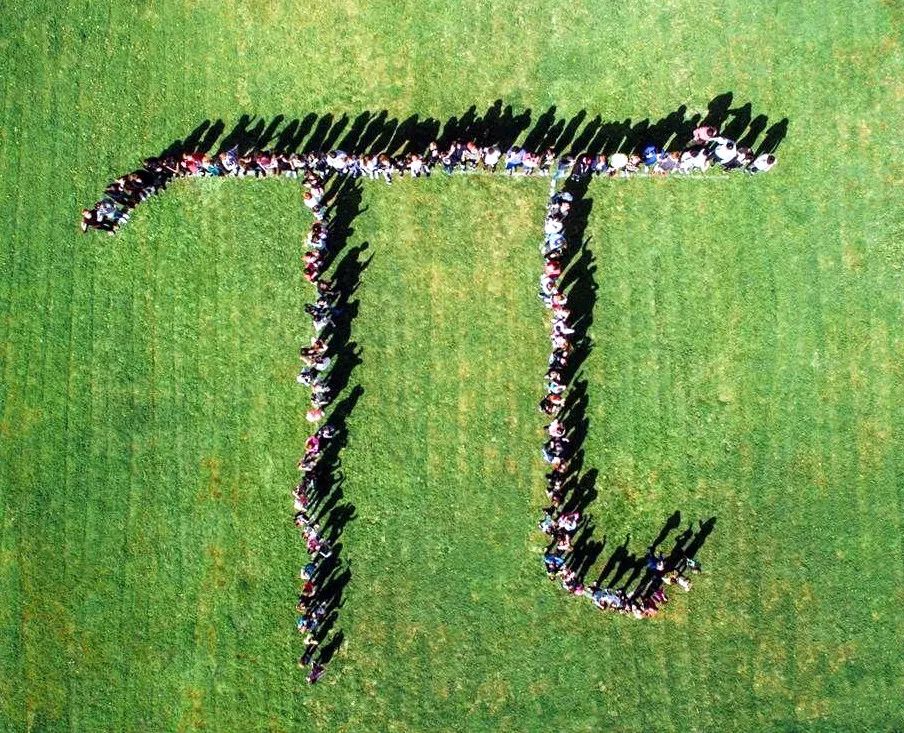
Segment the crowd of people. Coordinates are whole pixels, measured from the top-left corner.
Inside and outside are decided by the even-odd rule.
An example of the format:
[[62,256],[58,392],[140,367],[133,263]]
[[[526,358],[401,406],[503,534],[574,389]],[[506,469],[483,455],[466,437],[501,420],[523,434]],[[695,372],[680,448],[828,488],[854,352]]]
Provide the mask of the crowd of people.
[[314,216],[314,222],[305,239],[305,251],[303,257],[303,278],[315,287],[315,300],[304,307],[306,314],[311,318],[313,334],[309,343],[300,349],[301,366],[296,382],[310,389],[310,405],[305,414],[307,422],[318,426],[305,442],[303,454],[297,464],[300,479],[292,493],[294,505],[294,521],[308,554],[308,561],[298,573],[301,586],[296,606],[296,628],[303,637],[304,650],[298,661],[299,667],[307,670],[307,681],[313,685],[325,673],[325,660],[317,654],[326,632],[324,621],[332,610],[333,595],[323,592],[330,572],[324,565],[334,556],[334,550],[318,520],[318,511],[333,483],[330,467],[325,465],[324,456],[331,442],[337,438],[338,428],[326,420],[324,411],[333,400],[331,370],[339,344],[334,343],[336,332],[336,318],[341,314],[339,284],[322,276],[329,250],[328,224],[322,202],[324,191],[322,178],[309,171],[304,175],[302,201]]
[[98,204],[82,212],[81,229],[99,229],[113,234],[129,220],[131,209],[165,188],[174,178],[209,176],[265,177],[284,176],[301,179],[303,202],[315,219],[304,243],[303,278],[315,288],[315,301],[304,307],[312,322],[313,337],[300,351],[301,368],[296,381],[311,390],[306,420],[316,427],[306,441],[297,465],[301,478],[293,490],[294,520],[309,557],[299,572],[300,587],[296,608],[296,628],[303,637],[304,650],[298,661],[309,683],[316,683],[325,672],[325,659],[319,654],[334,601],[324,590],[334,552],[317,515],[332,479],[322,457],[337,434],[337,427],[325,420],[325,410],[335,398],[330,376],[339,344],[332,343],[341,297],[338,284],[324,277],[329,254],[329,224],[323,203],[325,178],[334,175],[380,179],[390,184],[396,176],[426,177],[438,169],[446,173],[481,172],[550,177],[552,194],[548,205],[541,251],[544,261],[539,296],[551,313],[551,351],[540,410],[551,419],[541,454],[548,466],[547,493],[550,505],[545,509],[538,528],[550,539],[543,558],[548,577],[574,595],[588,598],[596,607],[644,618],[653,615],[667,600],[665,585],[690,589],[689,572],[699,572],[701,566],[691,557],[666,558],[651,551],[646,561],[647,576],[634,592],[588,584],[572,565],[574,536],[583,521],[580,512],[565,509],[572,481],[573,426],[569,426],[566,407],[569,362],[574,352],[572,317],[562,279],[568,247],[566,225],[574,203],[571,193],[555,190],[562,179],[582,180],[591,176],[682,175],[705,172],[713,166],[755,174],[770,170],[777,162],[771,153],[754,157],[751,151],[720,135],[714,127],[700,127],[694,130],[692,143],[684,152],[664,151],[650,144],[638,152],[558,157],[553,150],[536,152],[513,146],[504,152],[497,146],[480,147],[473,142],[455,142],[443,150],[433,141],[424,152],[395,157],[386,154],[350,155],[341,151],[302,154],[255,151],[241,156],[236,147],[213,156],[198,151],[146,159],[140,169],[111,182]]
[[539,297],[551,314],[550,336],[551,348],[545,380],[545,392],[538,409],[551,420],[545,428],[545,441],[541,451],[542,459],[548,466],[546,493],[549,502],[537,527],[549,540],[542,559],[549,579],[560,583],[568,593],[589,599],[597,608],[644,618],[653,616],[668,600],[664,587],[674,584],[686,591],[692,587],[687,572],[701,572],[699,563],[683,554],[666,558],[651,548],[646,561],[646,575],[634,590],[599,587],[598,583],[586,584],[575,556],[574,537],[582,523],[581,513],[569,508],[569,496],[577,485],[573,461],[577,448],[574,444],[576,426],[571,423],[568,400],[568,376],[575,353],[575,335],[568,295],[561,283],[567,266],[568,243],[567,223],[575,202],[572,194],[566,191],[557,192],[553,181],[544,224],[544,238],[541,246],[544,268],[539,283]]
[[436,141],[430,142],[424,151],[395,156],[386,153],[350,154],[340,150],[306,153],[283,153],[261,150],[240,154],[236,147],[214,155],[193,151],[145,159],[138,170],[116,179],[105,189],[104,197],[91,208],[82,211],[81,230],[96,229],[114,233],[128,221],[131,209],[165,188],[173,178],[217,176],[250,177],[285,176],[302,179],[311,174],[323,178],[331,174],[382,180],[391,185],[394,178],[407,175],[416,178],[429,175],[437,169],[449,175],[458,172],[500,172],[508,175],[549,176],[555,181],[567,178],[682,175],[704,173],[713,167],[756,174],[770,170],[777,161],[771,152],[755,156],[751,149],[721,135],[715,127],[701,126],[694,130],[690,145],[684,151],[668,151],[652,144],[635,151],[600,154],[557,155],[554,149],[531,151],[515,144],[504,151],[498,145],[480,146],[473,141],[457,141],[441,148]]

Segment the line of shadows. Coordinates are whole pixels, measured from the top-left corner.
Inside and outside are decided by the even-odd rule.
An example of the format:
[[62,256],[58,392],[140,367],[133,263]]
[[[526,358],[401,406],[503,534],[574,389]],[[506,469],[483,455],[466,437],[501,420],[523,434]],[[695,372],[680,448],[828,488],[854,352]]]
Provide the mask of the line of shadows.
[[433,140],[444,150],[454,141],[474,141],[478,146],[497,145],[504,150],[517,142],[527,149],[538,152],[552,151],[555,155],[605,154],[638,152],[645,144],[653,144],[665,150],[683,150],[690,143],[692,130],[702,124],[721,128],[724,135],[755,151],[755,155],[775,152],[787,133],[789,121],[785,118],[771,125],[765,114],[753,116],[751,102],[732,107],[734,93],[727,92],[710,99],[705,113],[690,113],[684,104],[659,120],[641,119],[607,120],[583,110],[569,118],[560,117],[556,106],[550,106],[534,118],[531,108],[516,112],[511,106],[498,99],[480,114],[473,104],[463,114],[441,121],[432,117],[415,114],[400,120],[386,110],[362,112],[354,116],[310,113],[301,118],[278,115],[268,120],[243,114],[228,131],[223,120],[204,120],[183,138],[175,140],[162,151],[160,157],[190,152],[222,152],[236,147],[241,155],[256,150],[269,149],[278,154],[302,153],[340,149],[351,155],[422,153]]
[[[613,175],[616,168],[606,168],[597,154],[638,153],[647,145],[666,151],[684,151],[700,123],[720,128],[738,141],[736,160],[727,160],[724,167],[756,172],[755,158],[763,153],[773,153],[787,134],[788,118],[769,126],[766,115],[753,116],[750,103],[732,107],[733,93],[724,93],[710,100],[705,113],[691,113],[684,104],[658,121],[642,120],[605,121],[582,110],[569,119],[559,116],[556,107],[550,107],[534,120],[530,108],[517,113],[499,99],[478,115],[476,105],[444,122],[415,114],[400,121],[385,110],[336,117],[331,113],[288,119],[282,114],[268,120],[243,114],[227,133],[224,120],[204,120],[183,138],[174,141],[158,155],[143,159],[142,167],[111,182],[93,208],[82,210],[81,228],[105,231],[112,235],[129,220],[132,210],[150,197],[165,190],[172,180],[188,176],[296,176],[299,170],[327,172],[331,161],[350,161],[352,175],[384,176],[388,183],[393,174],[429,175],[429,169],[409,166],[441,163],[448,174],[457,166],[468,169],[488,146],[504,151],[517,142],[537,156],[543,175],[558,157],[558,167],[574,165],[578,172]],[[338,149],[347,155],[329,156]]]
[[346,179],[333,179],[327,194],[332,203],[329,208],[329,256],[333,266],[330,280],[320,279],[325,284],[333,316],[319,337],[328,343],[333,365],[325,378],[330,394],[345,395],[334,403],[324,423],[333,429],[314,472],[314,483],[317,487],[308,508],[311,521],[324,528],[321,534],[332,552],[316,565],[311,580],[316,588],[316,602],[323,619],[308,638],[313,640],[299,661],[301,666],[313,665],[309,681],[315,680],[341,647],[344,637],[343,631],[335,629],[345,590],[352,577],[351,563],[343,554],[342,535],[347,524],[357,517],[355,506],[345,497],[345,478],[341,468],[340,454],[348,439],[347,419],[365,391],[360,384],[347,390],[353,370],[361,361],[361,350],[351,338],[351,328],[360,303],[355,296],[370,259],[363,256],[369,246],[366,242],[350,248],[347,243],[353,233],[352,222],[361,211],[362,192],[360,184]]

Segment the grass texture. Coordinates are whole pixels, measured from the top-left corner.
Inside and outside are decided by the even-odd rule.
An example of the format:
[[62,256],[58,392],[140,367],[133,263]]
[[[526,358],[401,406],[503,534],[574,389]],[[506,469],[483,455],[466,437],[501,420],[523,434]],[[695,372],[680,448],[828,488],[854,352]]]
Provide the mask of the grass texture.
[[[525,3],[190,2],[15,3],[0,10],[0,396],[0,730],[673,731],[892,731],[904,727],[901,605],[904,418],[901,177],[902,14],[894,3],[865,2]],[[306,218],[290,181],[182,182],[141,208],[119,237],[81,236],[77,216],[112,178],[207,120],[386,110],[392,117],[457,115],[500,99],[516,109],[654,120],[683,104],[696,113],[727,90],[773,120],[791,121],[774,172],[754,179],[597,181],[590,185],[587,253],[595,295],[587,364],[589,430],[585,466],[598,472],[590,512],[602,548],[597,569],[621,546],[640,554],[675,510],[688,522],[717,518],[700,556],[708,572],[650,623],[599,614],[543,582],[535,522],[543,499],[538,400],[546,353],[545,314],[535,295],[545,182],[474,177],[366,185],[349,247],[360,247],[363,270],[351,336],[362,357],[348,388],[360,387],[342,457],[344,498],[356,509],[341,538],[352,574],[338,622],[345,640],[322,683],[308,689],[294,667],[293,592],[301,550],[290,521],[289,489],[305,428],[295,373],[297,348],[308,333],[299,261]]]

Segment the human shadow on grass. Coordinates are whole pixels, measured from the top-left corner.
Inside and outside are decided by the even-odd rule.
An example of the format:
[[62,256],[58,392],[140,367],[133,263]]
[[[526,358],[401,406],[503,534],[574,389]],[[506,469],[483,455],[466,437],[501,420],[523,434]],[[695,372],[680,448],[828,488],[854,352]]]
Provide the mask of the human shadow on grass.
[[360,255],[369,248],[367,243],[362,243],[343,254],[334,271],[334,279],[339,286],[341,295],[335,303],[339,313],[328,336],[330,348],[334,355],[334,364],[328,375],[328,383],[332,394],[339,394],[347,387],[353,370],[362,362],[362,349],[357,343],[351,340],[351,325],[359,310],[359,301],[351,297],[357,289],[361,274],[369,266],[371,259],[363,260]]
[[[689,114],[684,104],[654,123],[648,119],[608,121],[582,110],[570,118],[560,117],[554,105],[541,113],[531,128],[532,110],[518,112],[498,99],[480,115],[475,105],[443,122],[414,114],[400,121],[385,110],[354,115],[312,114],[288,120],[282,115],[266,120],[243,115],[227,134],[224,121],[204,121],[183,139],[175,141],[163,153],[238,149],[240,154],[267,148],[283,153],[324,151],[337,147],[351,154],[422,152],[433,139],[443,148],[453,141],[472,140],[480,146],[495,144],[504,149],[520,140],[527,149],[574,155],[638,151],[649,142],[667,150],[681,150],[690,142],[693,129],[701,124],[714,125],[752,149],[764,132],[757,152],[774,152],[787,134],[788,118],[769,127],[766,115],[753,116],[750,103],[732,107],[733,94],[727,92],[709,101],[706,114]],[[575,347],[566,377],[573,386],[563,415],[571,445],[566,510],[584,512],[596,497],[596,471],[583,472],[583,442],[588,431],[586,381],[577,378],[591,348],[589,333],[595,300],[594,263],[584,232],[593,203],[586,195],[589,178],[569,178],[564,189],[575,198],[569,222],[569,242],[581,242],[577,254],[567,264],[562,286],[568,290],[570,308],[581,315],[573,321]],[[350,339],[350,324],[357,312],[357,302],[350,299],[369,260],[360,260],[366,243],[338,258],[352,230],[351,223],[360,211],[360,184],[350,179],[333,182],[327,201],[332,224],[331,239],[337,245],[328,256],[337,262],[334,275],[343,295],[337,303],[339,317],[329,337],[336,361],[329,379],[335,394],[347,387],[352,370],[360,361],[360,350]],[[606,541],[593,539],[594,522],[590,516],[583,516],[568,564],[584,578],[603,551]],[[332,493],[321,503],[320,516],[339,527],[330,529],[333,542],[354,515],[354,507],[341,501],[343,480],[338,471],[338,462],[332,462]],[[644,563],[627,551],[627,539],[606,562],[601,578],[629,586],[640,576]],[[335,552],[322,578],[330,599],[330,622],[324,625],[324,637],[332,627],[350,571]],[[680,552],[698,551],[715,524],[713,518],[682,547]]]
[[[560,418],[566,426],[570,449],[566,480],[566,499],[561,509],[562,513],[579,512],[581,517],[566,565],[585,585],[607,542],[605,535],[600,541],[594,537],[595,519],[587,512],[597,497],[596,483],[599,473],[594,469],[584,472],[584,443],[589,429],[587,380],[580,375],[593,346],[589,331],[592,321],[598,286],[595,278],[596,268],[585,229],[594,203],[587,196],[589,176],[571,176],[562,188],[573,198],[566,234],[569,242],[580,242],[580,247],[565,264],[562,290],[568,294],[568,308],[579,316],[574,319],[572,339],[575,347],[565,375],[570,387]],[[650,544],[646,555],[638,556],[628,550],[630,535],[610,553],[593,586],[619,587],[630,596],[646,599],[662,585],[664,574],[649,558],[659,557],[658,549],[681,524],[681,515],[676,510],[665,522]],[[675,539],[674,547],[667,557],[662,556],[665,571],[678,569],[699,552],[715,525],[715,518],[710,518],[696,531],[689,527]],[[710,107],[709,124],[721,124],[730,113],[730,96],[726,95]],[[749,124],[748,109],[737,110],[736,130]],[[666,130],[678,123],[672,121],[662,126]],[[551,551],[556,543],[555,538],[546,550]]]
[[320,662],[325,665],[329,663],[344,641],[344,633],[340,630],[334,634],[330,640],[320,651]]
[[[560,116],[554,104],[535,116],[532,109],[519,110],[497,98],[483,113],[473,104],[461,114],[443,120],[415,113],[400,120],[385,110],[360,112],[356,114],[312,113],[289,119],[283,114],[267,119],[243,114],[226,133],[227,124],[222,120],[204,120],[183,138],[175,140],[161,152],[163,157],[186,152],[220,152],[235,148],[242,154],[267,148],[281,154],[302,153],[339,149],[354,155],[383,153],[394,155],[423,151],[434,139],[442,149],[455,141],[474,141],[478,146],[497,145],[504,150],[516,143],[537,152],[549,150],[558,155],[605,154],[637,152],[647,144],[654,144],[666,150],[683,150],[691,140],[692,131],[701,124],[720,127],[725,135],[758,152],[775,152],[787,133],[788,118],[769,126],[769,118],[763,114],[753,116],[752,104],[748,102],[733,107],[734,93],[726,92],[715,97],[707,104],[706,113],[690,113],[685,104],[657,120],[641,119],[606,120],[583,109],[570,117]],[[757,148],[757,141],[764,132],[764,137]]]
[[[351,577],[350,563],[343,556],[341,539],[346,525],[357,517],[356,508],[351,502],[345,500],[344,479],[340,472],[339,450],[345,445],[347,434],[344,416],[335,415],[335,410],[331,417],[331,424],[337,426],[336,447],[325,459],[328,463],[323,478],[325,488],[323,502],[317,507],[317,520],[324,527],[323,536],[330,544],[333,553],[319,564],[314,579],[319,589],[317,598],[325,604],[330,615],[342,605],[342,594]],[[337,405],[337,410],[350,409],[363,391],[356,389],[344,400]],[[336,618],[327,619],[318,630],[318,637],[326,638]]]
[[[403,156],[408,153],[423,154],[434,140],[443,151],[454,141],[475,143],[480,147],[495,145],[504,151],[516,143],[541,155],[561,156],[566,153],[576,158],[579,169],[591,169],[594,154],[637,153],[651,143],[667,151],[682,151],[691,143],[693,130],[701,124],[720,126],[756,155],[775,152],[787,134],[789,119],[770,125],[766,114],[754,116],[750,102],[732,107],[733,94],[727,91],[708,102],[706,113],[690,113],[684,104],[658,120],[640,119],[606,120],[583,109],[570,117],[560,116],[554,105],[539,113],[534,124],[532,109],[518,110],[498,99],[482,112],[473,104],[463,114],[443,120],[414,114],[400,120],[385,110],[360,112],[356,114],[312,113],[290,119],[281,114],[268,119],[242,114],[229,130],[222,119],[203,121],[183,137],[173,141],[156,156],[142,161],[147,170],[134,172],[138,178],[150,179],[153,185],[137,190],[132,183],[128,193],[112,183],[105,194],[120,205],[123,216],[152,194],[163,191],[185,163],[173,159],[184,153],[220,153],[233,150],[241,157],[264,149],[281,155],[319,153],[340,149],[351,155],[372,155]],[[117,224],[104,218],[94,224],[98,229],[115,232]],[[242,175],[275,175],[270,168],[252,168]],[[291,174],[287,159],[277,163],[277,174]],[[324,163],[320,158],[306,162],[292,161],[291,166],[311,164],[320,167]],[[393,165],[404,166],[404,159],[395,159]]]
[[351,339],[352,324],[358,310],[358,301],[354,296],[360,284],[362,274],[371,261],[362,259],[362,253],[368,249],[366,242],[348,249],[348,241],[354,231],[351,225],[354,219],[361,211],[361,185],[345,180],[335,180],[330,184],[328,218],[331,265],[329,276],[337,294],[331,303],[334,315],[331,325],[320,336],[328,341],[333,366],[326,377],[331,395],[345,394],[331,405],[326,423],[333,428],[334,434],[326,443],[317,466],[317,482],[320,489],[314,509],[316,522],[323,527],[322,534],[332,551],[318,565],[313,579],[317,589],[317,604],[323,608],[324,617],[312,635],[317,643],[319,663],[324,664],[332,658],[341,643],[341,632],[333,633],[343,601],[344,591],[352,576],[350,563],[343,555],[342,535],[347,524],[356,518],[356,508],[345,496],[340,454],[348,441],[347,420],[364,391],[360,384],[345,392],[354,369],[361,361],[361,350]]
[[[324,535],[332,548],[332,553],[318,567],[314,579],[318,589],[318,602],[325,604],[326,616],[314,634],[319,643],[328,638],[338,619],[338,613],[343,604],[343,593],[352,576],[350,562],[344,557],[341,539],[344,529],[357,515],[355,506],[349,501],[344,500],[344,478],[340,474],[340,451],[348,443],[347,419],[365,390],[358,384],[348,395],[334,405],[327,422],[336,428],[336,434],[327,447],[321,462],[325,464],[322,479],[325,487],[323,501],[317,508],[317,520],[324,528]],[[319,656],[323,664],[323,650]]]
[[361,362],[361,349],[351,338],[351,326],[358,313],[359,301],[354,296],[360,285],[362,275],[369,265],[372,257],[363,260],[362,255],[368,250],[369,244],[364,242],[346,250],[346,245],[353,232],[352,222],[363,210],[361,206],[361,184],[348,179],[334,179],[328,195],[331,202],[328,209],[329,219],[329,240],[331,244],[327,257],[327,263],[333,266],[331,277],[339,294],[333,304],[336,315],[331,326],[321,337],[328,339],[333,358],[333,365],[328,375],[329,390],[333,394],[338,394],[347,387],[352,372]]
[[[715,527],[716,517],[699,522],[696,530],[692,523],[675,538],[672,549],[667,555],[656,551],[681,524],[681,514],[676,511],[666,521],[644,554],[635,554],[629,550],[631,536],[627,534],[622,544],[614,548],[596,577],[595,585],[621,590],[633,597],[647,598],[661,586],[663,575],[672,570],[684,571],[688,560],[694,560]],[[653,567],[656,560],[661,560],[663,566],[661,570]]]

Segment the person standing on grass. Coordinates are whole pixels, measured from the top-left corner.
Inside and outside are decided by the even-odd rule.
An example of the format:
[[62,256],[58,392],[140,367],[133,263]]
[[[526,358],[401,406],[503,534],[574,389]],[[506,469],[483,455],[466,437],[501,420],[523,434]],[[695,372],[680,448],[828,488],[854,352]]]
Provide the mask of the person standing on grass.
[[392,184],[392,175],[394,167],[389,157],[384,154],[380,154],[377,159],[377,174],[383,177],[388,186]]
[[592,155],[587,154],[579,157],[572,171],[572,177],[576,180],[583,180],[588,178],[592,175],[595,161]]
[[653,168],[653,173],[667,175],[676,172],[679,166],[679,152],[671,152],[669,153],[662,153]]
[[473,141],[468,141],[462,149],[461,162],[461,166],[463,170],[468,171],[476,170],[477,164],[481,158],[481,151]]
[[424,176],[429,176],[429,170],[421,157],[421,156],[413,153],[407,165],[409,171],[412,177],[417,178]]
[[538,172],[544,176],[549,176],[555,163],[555,153],[552,148],[548,148],[545,152],[538,156],[539,160]]
[[564,403],[564,399],[562,395],[552,394],[548,394],[541,402],[539,406],[539,410],[548,416],[557,416],[561,410]]
[[576,572],[568,568],[563,570],[561,577],[563,589],[572,594],[578,596],[583,596],[585,589],[580,577]]
[[554,533],[556,528],[555,511],[555,507],[550,507],[544,510],[544,515],[538,524],[538,529],[547,535],[552,536]]
[[457,165],[461,162],[462,152],[461,145],[456,141],[451,144],[449,149],[441,158],[444,171],[447,175],[452,175]]
[[747,168],[748,172],[752,174],[760,173],[769,171],[776,164],[776,157],[771,154],[762,154],[755,159]]
[[611,155],[609,159],[610,175],[625,175],[629,162],[628,155],[618,152]]
[[519,146],[512,146],[506,154],[505,163],[505,173],[511,175],[519,171],[523,164],[524,152]]
[[580,512],[575,511],[563,514],[557,519],[557,528],[563,532],[570,534],[574,534],[576,531],[581,517]]
[[104,218],[100,217],[96,210],[84,209],[82,212],[81,229],[84,233],[90,228],[94,228],[99,230],[108,231],[112,236],[115,232],[112,223],[108,222]]
[[593,168],[594,175],[609,175],[609,166],[607,158],[603,153],[596,156]]
[[546,387],[547,393],[551,394],[560,395],[566,391],[566,385],[560,370],[550,368],[546,375]]
[[702,172],[706,172],[710,166],[710,162],[703,147],[684,151],[680,156],[678,169],[682,173],[686,174],[698,170]]
[[557,181],[568,178],[570,175],[574,164],[574,160],[572,156],[565,155],[560,158],[556,164],[552,177],[551,182],[553,186]]
[[643,165],[650,169],[657,164],[659,160],[661,152],[655,145],[648,145],[643,149],[641,158]]
[[330,404],[333,398],[332,391],[328,384],[317,381],[312,386],[311,402],[313,406],[322,408]]
[[328,167],[340,174],[344,173],[348,165],[348,156],[344,151],[338,150],[327,152],[325,160]]
[[752,151],[748,147],[738,146],[737,150],[738,152],[737,156],[733,162],[725,168],[731,170],[735,169],[746,168],[752,163],[754,159]]
[[661,575],[665,570],[666,565],[664,556],[660,553],[656,554],[651,546],[648,550],[646,562],[646,566],[649,571]]
[[539,168],[540,160],[538,156],[529,152],[524,152],[522,163],[524,170],[524,174],[527,176],[531,176]]
[[562,218],[557,214],[552,214],[546,218],[544,226],[544,235],[555,235],[560,233],[563,231],[564,225]]
[[312,662],[311,667],[306,679],[309,684],[315,684],[322,677],[325,672],[325,666],[319,662]]
[[501,157],[501,152],[499,148],[495,146],[490,146],[483,151],[483,163],[484,169],[491,172],[495,172]]
[[738,153],[735,141],[722,137],[715,137],[710,142],[712,155],[717,162],[723,166],[727,166],[736,158]]
[[700,145],[704,145],[717,136],[718,136],[718,132],[717,128],[710,126],[699,126],[693,130],[692,137],[693,143]]
[[319,204],[319,200],[315,197],[311,191],[305,191],[303,194],[303,203],[305,207],[309,209],[314,217],[318,222],[323,221],[324,217],[323,209]]
[[544,243],[541,247],[541,254],[546,258],[556,255],[561,254],[567,243],[565,236],[561,232],[545,235]]
[[545,553],[543,558],[547,574],[550,579],[554,579],[565,565],[565,559],[556,553],[548,552]]

